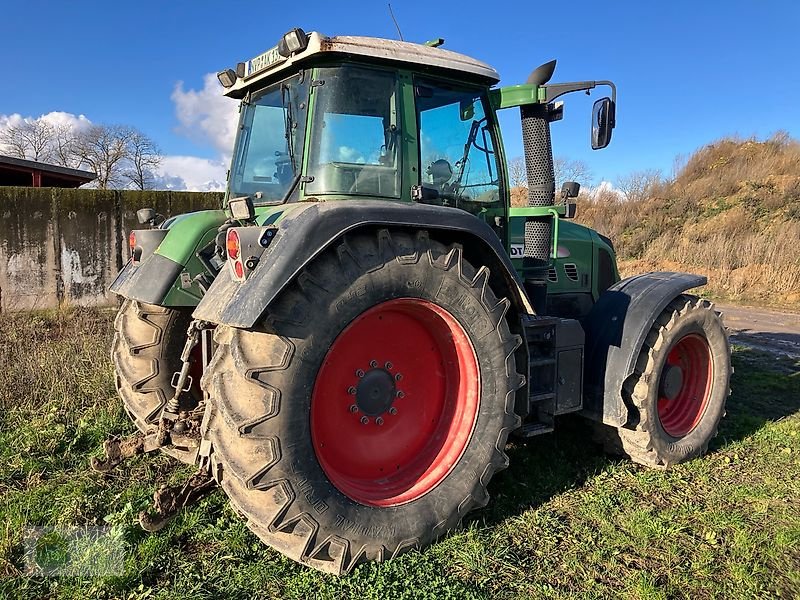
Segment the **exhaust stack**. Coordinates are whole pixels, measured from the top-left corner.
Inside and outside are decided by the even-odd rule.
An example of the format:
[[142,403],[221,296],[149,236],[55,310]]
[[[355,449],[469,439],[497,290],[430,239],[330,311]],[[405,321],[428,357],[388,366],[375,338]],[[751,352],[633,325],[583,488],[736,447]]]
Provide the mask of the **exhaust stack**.
[[[549,112],[547,104],[529,104],[520,107],[523,140],[528,187],[528,205],[532,207],[551,206],[555,204],[555,184]],[[525,243],[523,264],[526,271],[526,287],[537,313],[544,313],[547,293],[547,274],[551,250],[552,230],[552,217],[528,217],[525,224]],[[527,84],[542,86],[552,77],[556,64],[554,60],[535,69],[528,79]]]

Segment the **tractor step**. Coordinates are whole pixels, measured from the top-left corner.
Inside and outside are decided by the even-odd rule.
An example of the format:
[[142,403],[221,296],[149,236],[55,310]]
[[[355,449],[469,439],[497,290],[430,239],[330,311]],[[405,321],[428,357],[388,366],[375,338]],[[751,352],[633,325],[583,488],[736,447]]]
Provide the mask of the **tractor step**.
[[582,405],[584,333],[579,321],[547,316],[530,317],[523,323],[528,350],[528,372],[529,392],[527,409],[522,412],[533,417],[535,422],[549,424],[554,416],[580,410]]

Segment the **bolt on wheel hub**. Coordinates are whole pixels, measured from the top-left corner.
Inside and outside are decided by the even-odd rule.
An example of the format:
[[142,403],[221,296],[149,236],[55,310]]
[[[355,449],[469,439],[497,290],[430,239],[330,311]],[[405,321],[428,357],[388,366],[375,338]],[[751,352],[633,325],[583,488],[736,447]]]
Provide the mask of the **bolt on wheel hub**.
[[387,371],[380,368],[373,368],[366,372],[356,387],[356,405],[361,412],[371,417],[377,417],[390,410],[396,396],[395,378]]

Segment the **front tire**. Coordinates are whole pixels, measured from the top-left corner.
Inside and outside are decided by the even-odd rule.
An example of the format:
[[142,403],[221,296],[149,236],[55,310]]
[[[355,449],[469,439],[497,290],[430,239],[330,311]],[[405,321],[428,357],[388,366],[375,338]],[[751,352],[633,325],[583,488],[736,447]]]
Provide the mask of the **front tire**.
[[510,302],[497,299],[488,284],[489,270],[472,268],[457,245],[446,247],[421,232],[417,234],[384,231],[349,237],[313,262],[278,299],[256,331],[219,327],[214,334],[218,347],[202,381],[210,399],[203,431],[212,444],[212,472],[250,527],[262,540],[295,560],[324,571],[340,574],[367,560],[381,561],[412,548],[422,548],[456,526],[467,512],[488,502],[487,484],[495,472],[508,466],[504,448],[508,434],[520,424],[514,409],[514,396],[524,379],[517,373],[514,354],[522,338],[511,334],[505,315]]
[[716,436],[719,424],[724,415],[731,373],[729,341],[720,317],[709,302],[690,295],[681,295],[671,302],[656,320],[639,355],[634,376],[626,383],[624,391],[638,417],[634,426],[617,428],[600,425],[600,434],[608,450],[629,456],[633,461],[648,466],[663,469],[705,454],[711,439]]

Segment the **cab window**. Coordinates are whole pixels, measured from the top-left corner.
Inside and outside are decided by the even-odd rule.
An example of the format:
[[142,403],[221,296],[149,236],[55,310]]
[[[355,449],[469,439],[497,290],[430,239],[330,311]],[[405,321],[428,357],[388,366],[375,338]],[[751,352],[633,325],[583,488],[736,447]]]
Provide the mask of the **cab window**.
[[338,194],[376,196],[394,198],[400,197],[400,126],[398,112],[398,85],[396,73],[354,66],[320,68],[315,77],[323,83],[314,87],[314,111],[307,174],[314,178],[305,187],[306,195]]
[[462,208],[476,214],[487,208],[500,206],[500,179],[492,137],[491,123],[487,119],[481,90],[471,89],[432,80],[417,78],[415,82],[416,107],[419,129],[419,161],[420,183],[426,198],[431,198],[433,203]]

